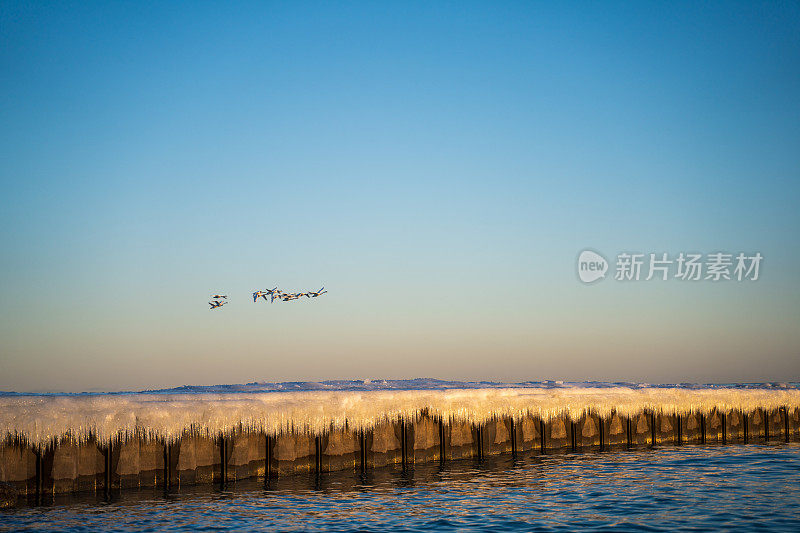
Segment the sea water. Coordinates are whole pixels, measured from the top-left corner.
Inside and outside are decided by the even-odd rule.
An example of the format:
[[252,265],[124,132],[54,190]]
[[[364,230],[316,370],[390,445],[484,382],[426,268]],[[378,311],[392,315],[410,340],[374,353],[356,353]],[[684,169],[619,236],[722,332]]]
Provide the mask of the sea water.
[[688,446],[595,453],[489,457],[481,461],[461,460],[432,465],[417,465],[405,471],[390,468],[376,469],[364,475],[351,472],[280,477],[265,485],[263,480],[249,480],[224,487],[186,487],[170,492],[148,490],[116,492],[109,501],[94,495],[66,495],[46,498],[44,502],[0,511],[0,531],[195,531],[199,530],[364,531],[413,531],[474,530],[497,531],[703,531],[714,530],[800,532],[800,444],[773,444],[769,445]]

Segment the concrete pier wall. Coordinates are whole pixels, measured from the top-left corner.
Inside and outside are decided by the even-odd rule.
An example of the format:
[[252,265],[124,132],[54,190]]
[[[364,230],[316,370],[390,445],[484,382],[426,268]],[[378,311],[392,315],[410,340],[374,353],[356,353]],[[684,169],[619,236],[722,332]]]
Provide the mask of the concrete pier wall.
[[391,466],[400,468],[422,463],[516,452],[536,454],[692,444],[732,444],[800,441],[800,409],[771,410],[757,409],[751,412],[733,411],[689,414],[681,416],[643,411],[630,417],[613,413],[606,418],[588,413],[576,420],[564,416],[545,421],[535,417],[495,419],[480,425],[459,421],[442,421],[422,414],[414,420],[380,424],[367,431],[338,430],[318,435],[235,432],[228,436],[211,437],[186,434],[172,443],[134,439],[123,442],[102,443],[91,440],[80,444],[65,442],[38,449],[7,440],[0,448],[0,480],[13,485],[24,495],[166,487],[210,483],[231,482],[247,478],[332,471],[368,469]]

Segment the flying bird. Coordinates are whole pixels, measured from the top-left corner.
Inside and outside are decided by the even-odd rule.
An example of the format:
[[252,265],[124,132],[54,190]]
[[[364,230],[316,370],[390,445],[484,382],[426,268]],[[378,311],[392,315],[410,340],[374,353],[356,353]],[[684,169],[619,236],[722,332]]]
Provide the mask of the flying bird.
[[327,293],[328,292],[324,290],[324,287],[322,287],[319,291],[313,292],[313,291],[306,294],[310,297],[317,297],[323,294]]
[[227,303],[227,301],[219,300],[215,300],[212,302],[208,302],[211,307],[209,308],[211,309],[220,308]]

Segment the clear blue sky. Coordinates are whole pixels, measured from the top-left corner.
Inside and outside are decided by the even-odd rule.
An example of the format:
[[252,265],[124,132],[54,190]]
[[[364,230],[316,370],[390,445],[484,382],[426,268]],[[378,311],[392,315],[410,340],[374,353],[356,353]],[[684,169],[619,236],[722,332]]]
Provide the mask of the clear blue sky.
[[[7,2],[0,3],[0,247],[0,390],[113,390],[176,385],[335,378],[580,379],[663,381],[800,380],[800,245],[800,6],[795,2],[614,3],[452,2],[276,3]],[[758,283],[616,283],[583,286],[576,280],[574,258],[586,246],[604,252],[759,251],[766,257]],[[287,290],[317,289],[323,284],[331,291],[322,298],[278,305],[253,304],[248,293],[277,285]],[[211,313],[205,301],[214,290],[231,294],[231,305]]]

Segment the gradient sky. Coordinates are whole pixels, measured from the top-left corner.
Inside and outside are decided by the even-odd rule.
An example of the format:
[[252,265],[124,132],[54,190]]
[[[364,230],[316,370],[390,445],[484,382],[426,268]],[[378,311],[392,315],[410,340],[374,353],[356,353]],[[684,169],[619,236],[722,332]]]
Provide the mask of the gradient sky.
[[[800,381],[800,6],[795,2],[612,3],[452,2],[277,3],[15,2],[0,2],[0,247],[0,391],[119,390],[258,381],[428,377],[501,380]],[[587,246],[613,259],[618,252],[761,252],[765,259],[758,282],[578,282],[575,261]],[[330,293],[314,300],[254,305],[250,292],[275,286],[292,292],[327,287]],[[212,312],[206,303],[214,290],[230,294],[230,305]]]

